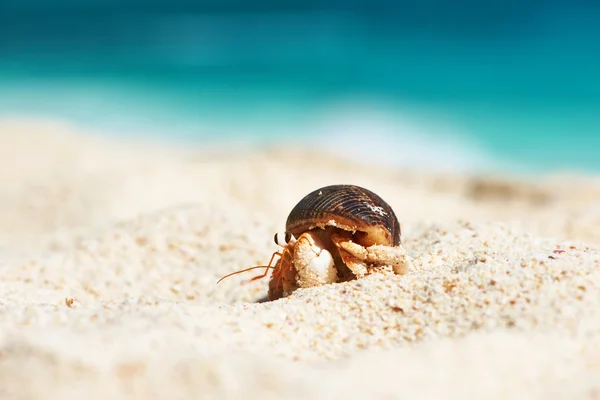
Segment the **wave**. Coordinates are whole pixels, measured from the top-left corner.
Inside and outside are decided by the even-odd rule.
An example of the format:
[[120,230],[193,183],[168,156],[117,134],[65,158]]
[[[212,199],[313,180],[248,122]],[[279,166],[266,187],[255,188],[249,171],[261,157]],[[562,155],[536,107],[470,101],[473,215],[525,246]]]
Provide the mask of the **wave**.
[[468,172],[497,169],[502,165],[501,161],[487,151],[478,141],[456,122],[452,122],[450,118],[438,115],[434,112],[416,111],[407,106],[405,111],[391,110],[371,104],[357,103],[352,104],[344,103],[323,109],[311,118],[291,140],[313,148],[330,151],[340,156],[382,165],[406,168],[413,167],[423,170],[455,172]]

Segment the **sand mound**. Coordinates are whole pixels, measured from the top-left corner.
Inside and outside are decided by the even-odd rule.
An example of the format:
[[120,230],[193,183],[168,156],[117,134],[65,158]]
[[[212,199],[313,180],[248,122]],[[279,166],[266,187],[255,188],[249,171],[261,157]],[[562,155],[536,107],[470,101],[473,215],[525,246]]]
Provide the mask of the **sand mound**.
[[[558,190],[556,181],[538,181],[532,191],[536,200],[531,202],[524,182],[516,182],[512,192],[503,181],[501,195],[486,195],[479,178],[439,176],[353,165],[320,155],[263,150],[241,155],[206,155],[203,150],[183,150],[124,143],[77,133],[67,135],[69,129],[43,130],[48,122],[12,122],[1,123],[0,148],[12,157],[5,164],[30,166],[0,176],[7,184],[0,192],[0,294],[0,395],[9,398],[106,398],[141,399],[164,398],[359,398],[490,397],[592,397],[600,392],[599,336],[600,320],[600,262],[596,183],[590,178],[586,186],[568,193]],[[220,276],[235,270],[267,262],[275,248],[272,238],[297,200],[320,184],[351,182],[372,188],[393,206],[403,224],[403,242],[414,263],[406,276],[371,276],[361,280],[296,291],[292,296],[271,303],[258,302],[267,294],[266,280],[242,286],[238,283],[252,274],[234,276],[216,285]],[[31,159],[27,142],[13,134],[24,130],[45,139],[46,149]],[[468,187],[476,183],[477,196]]]

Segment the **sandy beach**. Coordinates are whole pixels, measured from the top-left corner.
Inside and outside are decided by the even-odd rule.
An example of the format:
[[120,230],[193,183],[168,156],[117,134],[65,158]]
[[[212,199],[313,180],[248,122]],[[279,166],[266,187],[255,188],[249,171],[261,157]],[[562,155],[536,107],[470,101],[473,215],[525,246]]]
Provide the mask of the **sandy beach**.
[[[600,398],[600,177],[572,173],[542,177],[474,176],[408,170],[362,164],[359,157],[345,159],[308,148],[204,148],[157,141],[113,138],[63,122],[31,118],[0,119],[0,399],[255,399],[546,398]],[[402,226],[402,243],[414,262],[406,276],[371,276],[354,281],[298,290],[289,297],[271,302],[258,302],[267,294],[267,279],[239,285],[253,273],[233,276],[216,285],[218,279],[229,272],[268,262],[275,249],[273,234],[282,230],[289,211],[305,194],[321,186],[348,182],[374,190],[394,208]]]

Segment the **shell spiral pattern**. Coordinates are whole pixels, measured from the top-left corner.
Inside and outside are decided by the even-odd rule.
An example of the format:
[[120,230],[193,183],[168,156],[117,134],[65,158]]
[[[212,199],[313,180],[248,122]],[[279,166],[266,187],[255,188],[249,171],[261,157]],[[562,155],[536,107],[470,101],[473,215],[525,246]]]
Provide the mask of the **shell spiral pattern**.
[[332,226],[332,220],[338,226],[346,230],[366,232],[377,244],[396,246],[400,244],[400,237],[401,231],[399,222],[392,208],[381,197],[369,190],[355,185],[332,185],[315,190],[308,194],[291,210],[286,223],[286,230],[297,236],[310,229],[318,227]]

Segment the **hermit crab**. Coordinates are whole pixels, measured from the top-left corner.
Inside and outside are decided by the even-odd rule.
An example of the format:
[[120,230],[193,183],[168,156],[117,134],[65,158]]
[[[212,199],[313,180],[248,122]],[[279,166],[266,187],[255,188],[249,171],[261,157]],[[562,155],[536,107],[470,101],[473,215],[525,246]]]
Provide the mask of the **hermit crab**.
[[[253,281],[267,276],[269,270],[274,269],[269,282],[268,300],[275,300],[288,295],[298,288],[304,288],[361,278],[374,272],[392,272],[398,274],[407,273],[408,262],[405,250],[401,245],[401,228],[394,211],[383,199],[368,189],[353,185],[331,185],[313,191],[300,200],[287,217],[285,233],[276,233],[273,241],[283,249],[273,254],[268,265],[252,267],[226,275],[218,281],[235,274],[258,268],[265,268],[264,274],[252,278]],[[276,256],[280,257],[274,267],[272,264]]]

